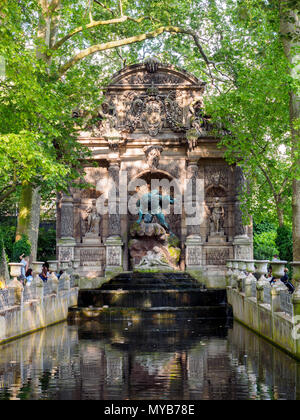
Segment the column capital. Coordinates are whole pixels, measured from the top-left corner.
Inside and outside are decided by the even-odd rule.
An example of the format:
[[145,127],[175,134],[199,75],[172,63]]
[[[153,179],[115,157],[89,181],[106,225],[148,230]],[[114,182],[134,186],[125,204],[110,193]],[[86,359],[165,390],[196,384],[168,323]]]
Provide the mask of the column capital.
[[196,166],[198,167],[198,163],[200,158],[195,156],[196,157],[191,156],[190,155],[186,161],[187,163],[188,168],[189,167]]
[[121,164],[121,162],[120,157],[113,157],[109,159],[108,160],[109,167],[116,167],[116,166],[120,168]]

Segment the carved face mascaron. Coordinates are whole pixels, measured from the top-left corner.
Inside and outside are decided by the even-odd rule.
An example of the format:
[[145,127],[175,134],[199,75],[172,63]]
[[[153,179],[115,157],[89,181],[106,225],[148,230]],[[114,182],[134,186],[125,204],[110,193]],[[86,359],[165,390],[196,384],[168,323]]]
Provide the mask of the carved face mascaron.
[[146,103],[145,106],[144,111],[141,116],[141,121],[144,128],[146,132],[148,132],[150,136],[155,136],[159,133],[163,126],[165,119],[162,113],[163,105],[160,101],[154,99]]

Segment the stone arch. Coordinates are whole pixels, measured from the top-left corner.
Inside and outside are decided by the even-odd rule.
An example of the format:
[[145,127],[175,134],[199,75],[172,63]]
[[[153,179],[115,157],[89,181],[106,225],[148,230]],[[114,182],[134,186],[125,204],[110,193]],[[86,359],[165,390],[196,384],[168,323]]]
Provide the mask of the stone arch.
[[146,169],[133,176],[129,183],[128,188],[129,190],[133,186],[134,182],[135,181],[140,178],[145,179],[147,182],[147,177],[149,177],[155,179],[155,174],[157,174],[162,180],[162,176],[166,177],[169,181],[174,182],[181,194],[185,191],[183,191],[183,186],[180,186],[174,176],[168,172],[164,170],[159,169],[155,170]]
[[207,199],[211,199],[215,197],[227,197],[227,188],[221,185],[209,185],[205,190],[205,198]]

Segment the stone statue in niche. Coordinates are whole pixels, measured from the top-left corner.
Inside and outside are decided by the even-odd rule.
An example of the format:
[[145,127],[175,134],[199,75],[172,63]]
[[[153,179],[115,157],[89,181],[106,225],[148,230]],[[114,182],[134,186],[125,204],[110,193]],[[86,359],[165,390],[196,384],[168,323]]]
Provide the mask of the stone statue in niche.
[[87,226],[86,233],[97,234],[99,234],[99,227],[100,217],[97,212],[95,205],[87,210],[88,215],[87,220]]
[[85,230],[85,234],[83,240],[83,242],[99,241],[100,225],[100,221],[101,219],[99,214],[98,214],[95,202],[93,202],[93,203],[86,211],[86,217],[84,220]]
[[223,227],[224,227],[225,212],[224,208],[220,202],[220,198],[216,198],[215,201],[214,205],[211,209],[210,222],[210,234],[213,235],[224,235],[224,231]]
[[161,146],[149,146],[151,147],[146,146],[143,150],[146,156],[147,163],[150,169],[158,169],[160,157],[163,150],[163,147]]
[[112,130],[117,128],[117,114],[115,106],[113,103],[112,98],[108,98],[105,102],[104,101],[98,111],[97,117],[92,120],[92,126],[90,123],[86,128],[92,131],[92,135],[98,137],[98,136],[102,137],[104,134],[108,133]]

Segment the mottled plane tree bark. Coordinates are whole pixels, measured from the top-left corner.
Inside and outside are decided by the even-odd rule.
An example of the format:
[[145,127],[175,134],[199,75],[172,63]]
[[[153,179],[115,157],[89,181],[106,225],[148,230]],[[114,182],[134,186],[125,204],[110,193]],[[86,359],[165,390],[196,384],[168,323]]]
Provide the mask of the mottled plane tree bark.
[[280,28],[285,54],[288,60],[291,78],[290,103],[290,121],[293,144],[293,162],[294,166],[293,183],[293,196],[292,200],[293,220],[293,257],[294,261],[300,261],[300,172],[300,85],[300,5],[298,0],[282,0],[279,2],[280,18]]

